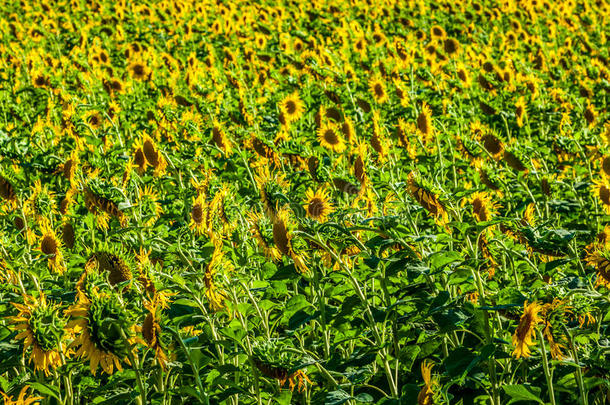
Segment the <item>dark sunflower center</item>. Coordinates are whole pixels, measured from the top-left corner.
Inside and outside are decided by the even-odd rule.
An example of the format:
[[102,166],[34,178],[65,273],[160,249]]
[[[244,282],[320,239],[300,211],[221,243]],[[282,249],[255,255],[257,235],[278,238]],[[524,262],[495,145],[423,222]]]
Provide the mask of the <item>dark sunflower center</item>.
[[288,100],[285,105],[286,110],[289,115],[291,115],[295,113],[297,108],[296,105],[296,103],[292,100]]
[[57,253],[57,242],[52,236],[48,235],[46,235],[42,240],[41,244],[41,248],[42,252],[46,255],[53,255]]
[[337,135],[333,129],[327,129],[324,133],[324,138],[326,142],[332,145],[335,145],[339,143],[339,139],[338,139]]
[[520,323],[517,329],[516,333],[520,341],[523,341],[527,335],[527,334],[530,329],[532,322],[532,318],[530,313],[526,313]]
[[382,86],[380,83],[376,83],[374,86],[374,91],[377,97],[383,97],[384,93],[384,91]]
[[322,215],[324,211],[325,207],[325,204],[323,200],[317,197],[315,197],[310,200],[308,207],[308,212],[312,217],[316,218]]
[[143,76],[144,74],[144,66],[140,64],[135,64],[133,67],[133,71],[136,76]]
[[203,220],[203,208],[201,204],[199,203],[195,203],[197,204],[194,204],[191,211],[191,215],[193,220],[196,224],[201,224]]

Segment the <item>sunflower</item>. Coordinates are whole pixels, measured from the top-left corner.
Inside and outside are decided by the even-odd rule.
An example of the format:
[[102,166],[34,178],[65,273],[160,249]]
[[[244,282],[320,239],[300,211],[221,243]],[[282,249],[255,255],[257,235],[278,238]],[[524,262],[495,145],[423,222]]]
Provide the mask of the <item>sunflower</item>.
[[355,142],[356,138],[356,134],[354,124],[350,117],[346,116],[345,115],[344,120],[344,121],[341,125],[341,131],[348,143],[352,143]]
[[41,223],[42,235],[40,239],[40,244],[39,248],[42,254],[46,255],[48,259],[48,263],[49,267],[60,274],[62,274],[66,269],[66,267],[60,247],[61,247],[61,243],[51,225],[49,221],[45,219]]
[[49,304],[42,293],[38,299],[31,296],[24,296],[24,304],[11,303],[19,311],[18,315],[9,318],[14,330],[19,331],[14,339],[19,340],[24,339],[23,355],[31,346],[30,362],[33,362],[36,370],[42,370],[48,377],[50,368],[54,369],[63,364],[61,353],[65,351],[61,344],[65,334],[64,330],[65,322],[58,310],[59,306]]
[[95,215],[97,226],[102,229],[108,229],[108,220],[111,216],[117,218],[122,227],[127,226],[128,220],[124,213],[119,209],[117,204],[111,200],[94,192],[88,185],[84,189],[84,194],[85,205],[88,211],[94,215]]
[[421,389],[418,395],[417,400],[418,405],[430,405],[434,404],[434,389],[437,382],[435,379],[432,379],[431,370],[432,372],[433,363],[425,359],[421,364],[421,371],[422,377],[424,381],[424,385]]
[[597,196],[601,202],[606,213],[610,215],[610,181],[606,178],[601,178],[601,179],[593,181],[592,190],[593,194]]
[[161,152],[157,146],[155,142],[148,134],[144,134],[141,141],[142,147],[142,151],[146,160],[147,164],[153,167],[155,175],[161,175],[164,171],[167,165],[167,163]]
[[378,104],[382,104],[388,101],[389,97],[384,83],[378,76],[374,76],[370,78],[369,83],[369,88],[375,100]]
[[151,301],[147,301],[144,305],[148,312],[143,322],[141,329],[142,336],[148,347],[155,351],[155,357],[161,367],[165,370],[168,360],[168,358],[163,349],[163,344],[161,340],[161,332],[162,332],[160,315],[162,307],[157,304],[156,300]]
[[17,199],[17,195],[16,190],[11,181],[4,177],[0,173],[0,197],[8,202],[12,208],[16,208]]
[[344,151],[346,147],[344,141],[335,125],[331,123],[323,123],[318,132],[318,138],[322,146],[335,152],[340,153]]
[[300,98],[298,92],[295,92],[283,98],[279,104],[279,108],[287,124],[294,122],[300,119],[305,109],[304,104]]
[[122,304],[122,300],[113,293],[95,291],[87,296],[82,295],[78,302],[70,307],[65,313],[72,318],[66,327],[77,336],[70,346],[77,347],[76,356],[88,359],[91,373],[95,375],[99,365],[108,374],[113,374],[115,368],[122,371],[121,360],[130,365],[128,355],[135,356],[136,349],[135,345],[137,341],[133,332],[134,327],[129,314]]
[[127,69],[129,73],[133,78],[141,81],[144,80],[149,80],[152,72],[148,66],[142,61],[133,61],[128,65]]
[[517,123],[518,127],[522,127],[524,118],[527,116],[527,113],[525,100],[523,96],[520,96],[515,105],[515,114],[517,121]]
[[4,405],[30,405],[36,403],[44,398],[42,397],[30,396],[26,398],[27,392],[29,386],[25,385],[21,390],[18,396],[17,400],[13,400],[13,397],[8,395],[3,392],[0,392],[3,395]]
[[418,184],[415,178],[415,173],[411,172],[408,176],[407,181],[407,186],[409,194],[427,211],[434,216],[437,223],[444,226],[449,222],[448,214],[444,206],[436,195],[430,191]]
[[491,220],[492,216],[497,215],[497,209],[499,206],[492,199],[491,195],[486,192],[476,192],[471,195],[469,200],[472,206],[473,212],[479,222],[485,222]]
[[85,115],[84,120],[89,126],[91,129],[96,130],[102,128],[103,123],[103,119],[101,115],[98,111],[90,111]]
[[191,209],[191,217],[189,225],[190,229],[199,235],[203,234],[207,229],[208,206],[203,192],[200,192],[194,200]]
[[226,154],[230,154],[232,149],[231,144],[226,134],[222,129],[222,125],[215,121],[212,127],[212,136],[211,140],[222,152]]
[[524,310],[514,334],[513,333],[512,342],[515,348],[512,354],[517,358],[530,356],[530,351],[529,347],[533,345],[533,340],[535,340],[535,327],[543,320],[538,316],[542,309],[542,306],[535,302],[528,304],[527,300],[524,304]]
[[326,222],[328,216],[333,210],[333,206],[329,199],[329,194],[327,190],[321,188],[314,192],[312,189],[307,190],[306,195],[306,200],[304,206],[307,216],[320,222]]
[[289,184],[285,179],[283,174],[271,173],[271,172],[268,166],[264,166],[255,176],[255,181],[259,188],[260,197],[266,212],[270,219],[274,220],[279,209],[284,205],[281,201],[284,191],[288,188]]
[[133,278],[132,271],[128,263],[121,255],[105,251],[98,251],[91,254],[86,264],[86,268],[89,269],[96,268],[100,273],[104,272],[108,272],[108,282],[113,285],[129,281]]
[[211,307],[214,311],[218,311],[228,307],[225,305],[226,294],[218,288],[218,284],[215,277],[221,269],[226,272],[227,270],[231,268],[231,264],[225,260],[219,245],[214,248],[215,249],[209,262],[206,267],[204,277],[204,283],[206,287],[205,295],[207,297]]
[[143,222],[145,226],[149,226],[159,219],[163,213],[163,209],[159,201],[158,195],[151,185],[147,185],[139,189],[139,205],[141,209],[140,214],[144,216],[147,219]]
[[432,122],[432,115],[430,107],[427,103],[423,102],[421,106],[421,110],[417,118],[416,122],[418,131],[422,135],[424,140],[428,141],[431,137],[433,135],[434,129]]
[[266,257],[273,261],[278,261],[282,255],[275,245],[273,239],[272,226],[270,220],[266,216],[259,212],[255,211],[249,211],[247,214],[247,218],[250,225],[250,230],[257,241],[258,246],[263,252]]
[[596,286],[603,286],[610,289],[610,261],[607,256],[609,256],[607,247],[600,250],[596,250],[588,252],[585,260],[587,264],[593,267],[597,270]]
[[47,185],[42,185],[40,179],[36,179],[32,188],[30,196],[26,202],[26,213],[33,215],[37,222],[40,223],[51,217],[55,216],[58,212],[56,208],[55,193],[48,189]]
[[272,229],[274,242],[280,252],[285,256],[292,259],[294,261],[295,267],[304,273],[308,271],[308,269],[305,263],[303,255],[295,251],[295,243],[294,236],[292,232],[293,224],[288,215],[288,210],[282,209],[277,214]]

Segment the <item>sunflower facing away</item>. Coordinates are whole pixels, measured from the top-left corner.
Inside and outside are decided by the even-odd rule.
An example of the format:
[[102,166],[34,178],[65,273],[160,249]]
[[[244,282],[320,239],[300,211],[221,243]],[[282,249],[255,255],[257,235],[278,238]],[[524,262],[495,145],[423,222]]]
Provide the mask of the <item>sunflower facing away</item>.
[[66,312],[71,319],[67,326],[77,337],[72,343],[70,347],[77,347],[76,356],[88,359],[91,372],[94,376],[99,365],[108,374],[113,374],[114,369],[122,370],[121,360],[130,365],[128,357],[130,353],[135,356],[135,347],[136,339],[133,332],[134,326],[126,309],[117,295],[113,293],[99,292],[95,291],[87,296],[80,294],[78,302],[70,307]]
[[64,330],[65,322],[63,317],[59,314],[58,306],[49,304],[43,294],[38,298],[24,295],[24,304],[11,303],[19,311],[18,315],[10,318],[10,322],[14,324],[13,329],[19,332],[14,339],[24,341],[23,354],[31,347],[30,362],[34,363],[35,369],[44,371],[45,375],[49,375],[50,369],[54,369],[62,364],[62,353],[66,353],[62,343],[65,334]]

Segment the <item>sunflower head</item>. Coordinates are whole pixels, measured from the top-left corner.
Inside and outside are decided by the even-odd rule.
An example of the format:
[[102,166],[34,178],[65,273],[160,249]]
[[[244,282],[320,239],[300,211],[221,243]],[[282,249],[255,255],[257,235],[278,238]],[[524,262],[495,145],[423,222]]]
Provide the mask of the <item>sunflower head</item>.
[[539,315],[543,307],[536,302],[528,303],[527,300],[524,304],[524,309],[518,325],[512,338],[512,342],[515,347],[513,354],[516,358],[523,357],[529,357],[530,353],[530,349],[529,347],[533,345],[533,341],[535,338],[535,329],[542,319]]
[[31,346],[32,350],[29,362],[33,362],[36,370],[43,370],[47,376],[50,368],[57,368],[62,362],[60,354],[64,349],[62,349],[61,343],[64,338],[66,321],[59,311],[59,306],[49,304],[43,294],[38,299],[30,296],[25,296],[23,304],[13,303],[13,306],[19,311],[18,315],[10,318],[11,322],[15,324],[14,329],[19,332],[15,339],[24,339],[24,354]]
[[328,191],[324,189],[319,189],[315,191],[310,188],[306,193],[306,198],[304,206],[307,216],[320,222],[325,222],[327,219],[329,214],[333,211],[333,207],[329,197]]
[[318,138],[321,144],[324,148],[329,149],[337,153],[341,153],[345,150],[346,146],[340,132],[334,123],[328,123],[321,124],[321,126],[318,132]]
[[302,115],[305,109],[304,104],[300,98],[298,92],[294,92],[283,99],[279,104],[279,108],[284,118],[287,123],[291,123],[297,121]]
[[89,268],[96,268],[101,273],[107,273],[108,281],[111,286],[129,281],[133,278],[131,267],[131,260],[127,259],[125,255],[119,252],[113,252],[106,250],[99,250],[94,252],[90,255],[86,265]]

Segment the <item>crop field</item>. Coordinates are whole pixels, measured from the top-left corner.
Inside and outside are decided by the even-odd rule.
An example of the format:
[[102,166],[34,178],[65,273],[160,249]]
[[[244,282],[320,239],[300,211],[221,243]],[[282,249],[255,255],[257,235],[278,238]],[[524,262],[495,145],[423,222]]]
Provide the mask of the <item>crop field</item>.
[[8,405],[147,404],[508,405],[512,404],[599,405],[610,403],[610,7],[608,0],[435,0],[209,1],[44,0],[1,3],[0,16],[0,397]]

